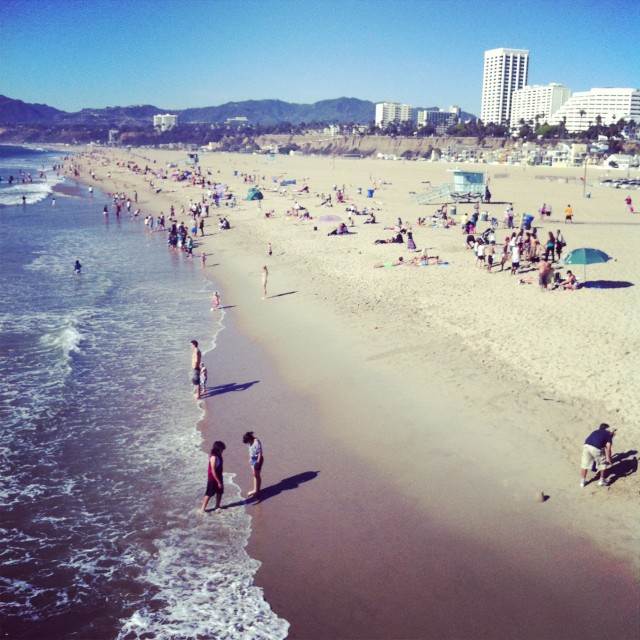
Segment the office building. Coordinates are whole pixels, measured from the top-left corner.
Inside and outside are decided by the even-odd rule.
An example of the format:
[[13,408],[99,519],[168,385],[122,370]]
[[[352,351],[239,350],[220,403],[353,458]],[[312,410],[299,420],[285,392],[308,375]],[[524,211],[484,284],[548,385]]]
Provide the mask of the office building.
[[550,121],[551,116],[568,100],[571,94],[570,90],[562,84],[552,83],[544,86],[538,85],[526,86],[513,92],[510,122],[512,129],[517,129],[523,119],[525,123],[537,121],[541,124]]
[[418,128],[430,125],[435,126],[437,134],[442,134],[446,132],[449,127],[458,123],[460,118],[460,108],[453,104],[448,110],[417,110],[417,124]]
[[484,58],[484,68],[481,111],[481,119],[484,124],[508,124],[511,118],[512,95],[515,91],[524,87],[527,83],[528,74],[529,54],[527,50],[499,48],[485,51]]
[[566,128],[568,132],[575,132],[588,129],[591,125],[596,125],[600,118],[600,124],[604,126],[617,122],[622,118],[626,121],[633,120],[640,123],[640,90],[629,88],[594,88],[587,91],[574,93],[554,114],[549,124],[560,124],[566,118]]
[[153,127],[162,131],[167,131],[178,125],[178,116],[170,114],[161,114],[153,116]]
[[410,105],[395,103],[384,102],[382,103],[377,103],[375,110],[375,125],[380,128],[384,128],[389,124],[395,122],[401,122],[410,121],[412,116],[412,108]]

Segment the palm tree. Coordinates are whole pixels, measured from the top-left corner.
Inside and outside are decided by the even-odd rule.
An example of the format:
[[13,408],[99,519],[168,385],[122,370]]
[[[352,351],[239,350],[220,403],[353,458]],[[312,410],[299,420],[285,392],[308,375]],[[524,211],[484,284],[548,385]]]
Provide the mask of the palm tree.
[[580,119],[580,129],[582,129],[581,125],[583,116],[586,115],[586,111],[584,109],[580,109],[579,113]]

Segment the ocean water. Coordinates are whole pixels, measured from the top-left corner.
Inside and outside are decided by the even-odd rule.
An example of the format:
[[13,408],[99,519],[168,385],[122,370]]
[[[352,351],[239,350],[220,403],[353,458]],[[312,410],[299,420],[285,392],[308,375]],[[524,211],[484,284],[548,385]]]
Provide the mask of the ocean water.
[[[216,341],[225,339],[224,315],[210,312],[211,284],[203,276],[198,262],[167,251],[165,233],[147,231],[142,221],[101,215],[107,196],[97,191],[92,197],[84,186],[63,191],[79,195],[68,197],[58,191],[61,180],[50,167],[61,160],[58,153],[0,146],[0,350],[0,510],[0,638],[148,638],[285,638],[289,624],[275,615],[252,580],[259,564],[244,551],[251,531],[251,518],[241,507],[203,516],[196,514],[204,492],[207,460],[197,426],[203,411],[191,396],[189,340],[199,339],[206,359],[214,357]],[[230,474],[226,476],[225,501],[236,501],[241,495]],[[80,276],[73,272],[76,258],[84,265]],[[31,172],[34,182],[21,181]],[[44,167],[46,180],[38,178]]]

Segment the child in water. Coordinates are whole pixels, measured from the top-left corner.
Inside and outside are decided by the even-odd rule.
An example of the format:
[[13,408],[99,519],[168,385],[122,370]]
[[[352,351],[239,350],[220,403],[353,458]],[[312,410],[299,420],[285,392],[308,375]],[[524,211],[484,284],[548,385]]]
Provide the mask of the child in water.
[[219,293],[216,291],[213,296],[213,298],[212,302],[213,306],[216,310],[220,308],[220,304],[221,304]]
[[207,370],[206,366],[203,365],[201,369],[200,376],[200,383],[201,391],[203,394],[206,390],[207,378]]

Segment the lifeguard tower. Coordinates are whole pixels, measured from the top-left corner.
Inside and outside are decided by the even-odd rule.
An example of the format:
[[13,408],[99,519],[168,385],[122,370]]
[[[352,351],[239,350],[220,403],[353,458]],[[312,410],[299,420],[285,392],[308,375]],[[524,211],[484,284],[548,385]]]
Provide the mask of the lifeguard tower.
[[453,175],[453,183],[445,183],[438,187],[435,187],[423,192],[417,193],[414,197],[415,202],[419,204],[428,204],[434,202],[482,202],[484,198],[487,185],[484,172],[469,171],[458,169],[449,170]]
[[197,153],[188,153],[187,156],[187,164],[193,165],[197,165],[199,160],[199,157]]

